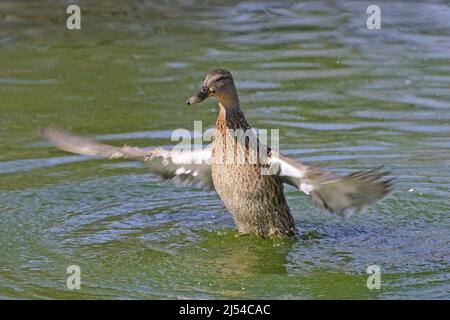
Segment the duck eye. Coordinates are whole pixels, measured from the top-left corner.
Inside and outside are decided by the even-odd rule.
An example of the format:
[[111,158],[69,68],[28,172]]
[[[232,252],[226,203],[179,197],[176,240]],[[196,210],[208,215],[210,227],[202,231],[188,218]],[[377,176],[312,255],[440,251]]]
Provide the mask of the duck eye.
[[226,75],[222,75],[224,76],[221,76],[215,80],[217,82],[222,81],[226,79],[231,79],[231,77]]

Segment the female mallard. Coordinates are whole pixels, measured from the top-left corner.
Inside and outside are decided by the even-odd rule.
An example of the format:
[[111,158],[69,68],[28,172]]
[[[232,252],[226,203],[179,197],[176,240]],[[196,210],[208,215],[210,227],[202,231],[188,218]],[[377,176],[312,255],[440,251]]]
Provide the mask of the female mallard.
[[[187,181],[208,188],[214,188],[234,218],[240,233],[255,234],[262,237],[292,235],[296,234],[294,221],[284,196],[283,183],[291,184],[307,194],[320,207],[342,216],[347,216],[363,211],[371,204],[382,198],[389,192],[392,180],[384,178],[387,173],[377,170],[356,173],[343,177],[337,177],[284,156],[259,143],[246,119],[240,106],[239,97],[231,73],[223,69],[214,69],[207,74],[200,92],[186,101],[189,105],[201,102],[210,97],[216,97],[219,103],[219,111],[214,132],[212,147],[199,151],[171,151],[160,148],[149,150],[126,146],[116,147],[103,144],[53,128],[47,128],[42,131],[42,135],[59,148],[74,153],[115,158],[127,158],[143,160],[152,171],[166,178],[177,177],[177,180]],[[245,135],[242,140],[240,134]]]

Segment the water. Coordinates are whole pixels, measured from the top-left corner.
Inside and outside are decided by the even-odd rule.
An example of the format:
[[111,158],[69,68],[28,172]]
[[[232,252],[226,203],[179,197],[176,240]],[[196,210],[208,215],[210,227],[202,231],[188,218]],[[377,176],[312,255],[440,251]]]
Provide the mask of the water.
[[[104,1],[100,5],[81,1],[82,31],[65,30],[65,1],[3,1],[0,5],[0,239],[0,298],[286,298],[290,299],[327,298],[371,299],[416,298],[450,298],[449,174],[450,156],[450,10],[448,2],[413,3],[407,2],[381,2],[382,30],[370,31],[365,27],[367,3],[354,1],[268,2],[209,2],[191,1],[138,2]],[[218,109],[213,101],[187,108],[183,101],[197,91],[207,70],[220,66],[231,70],[236,78],[244,110],[255,128],[279,128],[281,148],[290,156],[343,174],[383,165],[399,179],[394,192],[366,214],[346,221],[317,209],[307,197],[289,187],[286,194],[302,236],[296,239],[263,240],[237,234],[232,220],[215,193],[180,187],[170,182],[161,182],[139,163],[93,159],[64,153],[42,142],[36,133],[42,126],[55,125],[113,143],[127,143],[142,146],[170,145],[170,132],[177,127],[193,130],[193,120],[202,120],[205,127],[212,125]],[[66,289],[66,267],[73,264],[82,267],[82,290]],[[368,290],[366,268],[374,263],[381,267],[382,290]]]

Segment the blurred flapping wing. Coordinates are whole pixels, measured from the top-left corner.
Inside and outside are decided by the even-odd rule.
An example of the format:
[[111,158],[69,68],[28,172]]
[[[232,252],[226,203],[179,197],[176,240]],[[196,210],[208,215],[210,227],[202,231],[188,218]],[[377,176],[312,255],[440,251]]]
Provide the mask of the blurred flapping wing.
[[76,154],[105,157],[111,159],[123,158],[144,161],[147,167],[154,173],[165,179],[170,179],[181,183],[195,186],[199,188],[208,190],[213,189],[210,161],[211,161],[211,149],[207,148],[196,151],[185,151],[169,150],[162,148],[157,148],[148,150],[137,147],[131,147],[126,145],[119,147],[104,144],[91,139],[75,135],[67,131],[55,128],[46,128],[41,131],[41,136],[48,140],[48,142],[62,150]]

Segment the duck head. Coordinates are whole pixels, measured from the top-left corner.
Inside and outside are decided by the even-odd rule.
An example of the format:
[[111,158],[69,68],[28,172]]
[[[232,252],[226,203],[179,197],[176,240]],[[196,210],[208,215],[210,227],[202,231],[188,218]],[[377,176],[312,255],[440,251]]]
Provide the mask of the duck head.
[[220,100],[228,96],[236,94],[236,90],[233,78],[230,72],[226,70],[218,68],[219,69],[214,69],[208,72],[202,86],[201,90],[195,95],[189,98],[186,102],[189,105],[195,104],[201,102],[205,100],[209,97],[214,96]]

